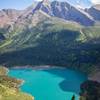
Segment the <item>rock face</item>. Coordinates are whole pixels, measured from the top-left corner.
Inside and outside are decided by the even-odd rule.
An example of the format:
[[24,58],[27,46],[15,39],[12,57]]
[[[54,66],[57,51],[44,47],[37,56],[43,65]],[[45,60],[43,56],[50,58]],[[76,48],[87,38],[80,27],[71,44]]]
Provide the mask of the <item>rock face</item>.
[[93,20],[97,20],[100,21],[100,5],[98,5],[100,4],[96,5],[87,10],[87,12],[95,19]]
[[4,11],[0,11],[0,27],[2,27],[6,24],[8,23],[6,22],[10,22],[10,20],[7,15],[6,15]]
[[59,1],[50,2],[46,0],[47,1],[43,0],[45,1],[40,2],[33,11],[34,13],[36,10],[40,10],[50,15],[51,16],[61,18],[63,19],[77,22],[83,25],[93,25],[94,21],[91,16],[87,15],[89,14],[87,13],[83,10],[76,7],[71,6],[69,3],[65,2],[57,2]]
[[15,19],[16,21],[19,15],[20,17],[21,11],[16,10],[12,9],[4,9],[0,11],[0,27],[3,27],[7,25],[10,25],[15,22]]
[[99,83],[95,81],[88,81],[84,82],[81,86],[81,91],[80,96],[81,94],[80,100],[100,100],[100,83]]
[[89,77],[88,79],[95,81],[96,81],[100,82],[100,71],[99,71],[94,74],[90,76]]

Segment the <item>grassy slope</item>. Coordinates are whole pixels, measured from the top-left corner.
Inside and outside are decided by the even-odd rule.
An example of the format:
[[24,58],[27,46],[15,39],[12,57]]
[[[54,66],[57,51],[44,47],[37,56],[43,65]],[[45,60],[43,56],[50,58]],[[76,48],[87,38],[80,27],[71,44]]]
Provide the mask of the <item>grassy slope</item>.
[[75,23],[73,25],[73,21],[72,23],[70,22],[66,23],[62,20],[52,19],[53,20],[44,21],[39,23],[36,27],[28,28],[27,29],[23,31],[19,29],[16,29],[11,33],[8,34],[11,36],[4,41],[0,43],[0,49],[1,49],[0,51],[1,53],[5,51],[6,52],[10,51],[9,50],[13,51],[15,49],[16,51],[16,48],[19,49],[28,47],[32,47],[37,46],[39,40],[43,38],[50,33],[55,33],[59,32],[63,30],[76,31],[80,31],[78,30],[82,27],[81,26]]
[[20,91],[18,88],[18,87],[21,83],[23,81],[19,80],[9,77],[6,75],[8,70],[6,68],[2,67],[0,67],[0,100],[33,100],[33,98],[29,95]]
[[22,92],[18,91],[16,91],[16,89],[6,87],[6,86],[0,84],[0,100],[33,100],[32,97]]
[[[98,64],[100,60],[99,58],[100,56],[100,52],[99,43],[100,39],[99,26],[85,27],[83,27],[75,23],[70,23],[68,22],[66,23],[62,21],[54,19],[51,20],[53,21],[49,20],[39,23],[36,27],[32,27],[31,29],[28,28],[25,30],[17,33],[15,32],[13,37],[9,38],[9,41],[7,41],[6,45],[2,44],[0,50],[1,53],[0,58],[1,59],[0,64],[5,64],[10,66],[14,66],[21,65],[19,66],[28,65],[49,65],[68,66],[72,66],[73,68],[77,68],[84,71],[89,72],[93,70],[96,64]],[[11,43],[8,42],[11,41]]]

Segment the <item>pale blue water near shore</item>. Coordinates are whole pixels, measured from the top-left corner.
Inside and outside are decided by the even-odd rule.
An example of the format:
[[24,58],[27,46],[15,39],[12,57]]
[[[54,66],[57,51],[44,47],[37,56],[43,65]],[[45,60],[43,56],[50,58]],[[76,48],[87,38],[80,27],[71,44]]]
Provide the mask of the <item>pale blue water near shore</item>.
[[25,83],[20,87],[22,91],[29,93],[35,97],[35,100],[71,100],[72,95],[75,94],[76,96],[76,100],[78,100],[78,94],[80,89],[80,85],[83,81],[87,80],[87,76],[84,74],[80,72],[67,69],[61,69],[57,68],[51,69],[40,70],[36,70],[25,68],[27,69],[11,69],[9,73],[10,76],[25,80]]

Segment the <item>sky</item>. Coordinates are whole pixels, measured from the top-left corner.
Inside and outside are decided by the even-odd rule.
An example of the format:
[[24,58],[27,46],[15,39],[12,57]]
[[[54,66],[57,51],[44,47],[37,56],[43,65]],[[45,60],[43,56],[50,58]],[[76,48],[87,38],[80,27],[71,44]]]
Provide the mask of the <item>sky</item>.
[[[6,9],[10,8],[17,9],[24,9],[31,5],[33,5],[31,4],[35,1],[42,1],[40,0],[0,0],[0,9]],[[90,3],[95,4],[100,4],[100,0],[57,0],[60,1],[65,1],[69,2],[73,5],[80,4],[83,6],[88,7],[92,4]]]

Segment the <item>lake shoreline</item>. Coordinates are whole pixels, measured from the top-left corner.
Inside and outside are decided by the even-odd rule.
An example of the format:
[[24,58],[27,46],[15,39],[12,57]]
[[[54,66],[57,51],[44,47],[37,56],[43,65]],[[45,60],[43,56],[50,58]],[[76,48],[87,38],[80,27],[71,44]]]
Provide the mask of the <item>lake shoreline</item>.
[[[56,66],[51,65],[53,66],[49,65],[45,65],[35,66],[26,65],[28,66],[16,66],[8,69],[26,69],[39,70],[45,70],[57,68],[62,69],[68,69],[78,71],[78,70],[68,68],[64,67]],[[99,74],[97,73],[93,75],[88,75],[88,80],[96,81],[100,82],[100,79],[98,78],[100,75],[100,71]],[[83,73],[83,72],[82,71],[82,73]]]
[[[39,66],[35,66],[34,68],[32,67],[27,66],[21,67],[17,66],[19,67],[14,67],[12,70],[11,75],[17,78],[24,79],[25,81],[23,82],[25,82],[23,86],[19,88],[23,91],[26,92],[28,92],[25,90],[27,90],[26,88],[28,87],[28,90],[30,90],[31,95],[32,95],[37,98],[38,98],[42,97],[40,98],[45,98],[45,95],[47,95],[51,98],[51,100],[55,97],[56,98],[59,100],[61,100],[55,96],[54,97],[49,94],[51,91],[52,89],[52,92],[55,91],[52,95],[54,95],[54,93],[58,93],[58,96],[60,92],[61,95],[60,95],[63,100],[66,100],[63,98],[67,98],[67,100],[71,99],[71,98],[75,93],[77,99],[79,95],[77,95],[79,91],[80,85],[80,83],[87,79],[85,75],[75,72],[77,71],[64,70],[68,68],[53,66],[46,66],[48,65],[44,66],[43,65]],[[76,82],[75,85],[75,87],[73,87],[73,83],[74,81]],[[66,88],[64,89],[65,86],[64,86],[66,83]],[[48,89],[48,93],[46,94],[45,93],[46,92],[47,92]],[[50,69],[50,71],[49,73],[48,69]],[[34,71],[36,70],[41,70],[39,71]],[[41,87],[43,87],[47,88],[45,89]],[[41,96],[38,96],[38,92],[39,94]],[[46,69],[48,70],[46,72],[45,68]],[[18,71],[15,70],[18,69]],[[30,70],[28,71],[26,71],[26,70]],[[68,79],[67,81],[65,80]],[[55,84],[55,89],[54,87]],[[54,71],[53,69],[54,67]],[[25,70],[24,72],[24,68]],[[81,79],[80,77],[81,75]],[[68,86],[67,84],[68,82]],[[27,87],[25,87],[26,85]],[[67,89],[68,87],[68,91]],[[40,90],[40,94],[39,92]],[[43,92],[44,91],[45,91],[44,93]],[[66,95],[65,93],[66,91]],[[67,96],[68,94],[68,98]],[[42,100],[44,99],[40,99]],[[36,81],[33,81],[34,80]],[[51,88],[48,88],[49,87]],[[40,89],[41,88],[41,91]],[[70,92],[71,91],[73,92]]]
[[68,69],[65,67],[56,66],[46,65],[42,65],[38,66],[16,66],[8,69],[27,69],[40,70],[51,69],[55,68],[64,69]]

